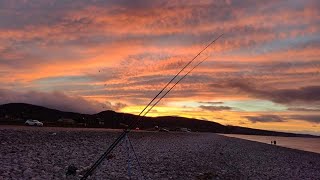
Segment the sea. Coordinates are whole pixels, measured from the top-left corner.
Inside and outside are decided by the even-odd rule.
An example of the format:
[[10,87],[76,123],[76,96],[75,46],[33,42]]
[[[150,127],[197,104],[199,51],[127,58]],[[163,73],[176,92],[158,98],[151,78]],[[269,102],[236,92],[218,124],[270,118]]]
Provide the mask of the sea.
[[318,153],[320,154],[320,138],[315,138],[295,137],[288,137],[270,136],[250,135],[227,134],[222,134],[222,135],[230,137],[232,137],[249,140],[268,144],[271,144],[271,141],[276,141],[276,145],[290,148],[295,149],[301,150]]

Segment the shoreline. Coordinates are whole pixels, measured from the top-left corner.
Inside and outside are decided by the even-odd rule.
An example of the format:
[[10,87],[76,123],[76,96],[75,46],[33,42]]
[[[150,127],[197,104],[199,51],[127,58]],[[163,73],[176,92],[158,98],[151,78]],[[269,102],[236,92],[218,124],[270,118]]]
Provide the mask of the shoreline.
[[[320,177],[320,154],[261,143],[235,138],[231,138],[212,133],[180,133],[172,132],[168,133],[152,132],[131,132],[129,137],[134,147],[144,173],[147,179],[271,179],[315,179]],[[73,164],[81,170],[87,167],[98,158],[121,131],[117,131],[81,129],[17,127],[13,128],[0,127],[0,164],[0,179],[24,179],[32,177],[38,179],[66,179],[65,175],[68,165]],[[114,157],[108,161],[103,162],[91,179],[128,179],[127,168],[127,154],[125,143],[121,143],[113,153]],[[131,179],[142,179],[141,172],[132,155],[131,160]],[[67,179],[78,178],[79,173],[76,177],[68,177]]]
[[[302,151],[315,153],[320,154],[320,138],[308,137],[289,137],[273,136],[253,135],[232,134],[218,134],[227,137],[241,139],[249,141],[255,142],[272,145],[274,146],[278,146]],[[269,142],[274,140],[278,140],[276,145],[272,144]],[[310,142],[305,142],[308,141]]]

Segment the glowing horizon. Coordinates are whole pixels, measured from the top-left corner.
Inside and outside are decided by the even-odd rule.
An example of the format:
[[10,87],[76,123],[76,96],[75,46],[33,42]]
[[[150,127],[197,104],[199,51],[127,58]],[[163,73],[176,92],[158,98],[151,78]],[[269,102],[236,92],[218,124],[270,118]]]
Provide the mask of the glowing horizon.
[[81,0],[67,3],[60,1],[39,0],[33,1],[5,1],[0,2],[0,104],[15,102],[25,102],[63,110],[92,113],[110,109],[122,112],[138,114],[144,107],[177,72],[208,43],[223,32],[224,36],[205,52],[199,59],[209,56],[209,59],[197,68],[172,91],[148,116],[179,116],[214,121],[219,123],[271,130],[320,134],[320,21],[320,2],[315,0],[278,2],[274,1],[207,0],[197,2],[189,0],[157,1],[102,1],[98,0],[94,1]]

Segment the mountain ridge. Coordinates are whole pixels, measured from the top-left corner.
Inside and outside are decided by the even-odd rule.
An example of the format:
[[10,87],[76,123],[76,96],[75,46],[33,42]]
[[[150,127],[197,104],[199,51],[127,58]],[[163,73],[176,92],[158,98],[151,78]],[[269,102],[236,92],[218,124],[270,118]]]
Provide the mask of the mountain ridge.
[[[304,134],[299,134],[256,129],[237,126],[227,126],[211,121],[175,116],[144,117],[140,117],[136,115],[125,113],[116,112],[111,110],[102,111],[95,114],[85,114],[73,112],[66,112],[41,106],[23,103],[10,103],[6,104],[0,105],[0,124],[23,124],[26,119],[36,119],[42,121],[49,126],[78,126],[95,127],[119,129],[123,129],[126,124],[130,124],[130,122],[139,118],[139,123],[137,127],[140,129],[153,129],[155,126],[164,127],[171,130],[182,128],[187,128],[193,131],[206,132],[233,134],[262,135],[270,136],[305,137],[319,137],[314,135]],[[73,123],[64,124],[58,121],[60,119],[71,119]]]

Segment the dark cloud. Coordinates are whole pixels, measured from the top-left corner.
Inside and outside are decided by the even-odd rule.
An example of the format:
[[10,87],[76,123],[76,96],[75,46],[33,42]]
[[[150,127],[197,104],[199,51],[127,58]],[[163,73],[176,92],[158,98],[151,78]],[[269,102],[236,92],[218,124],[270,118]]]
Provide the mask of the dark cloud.
[[37,105],[60,110],[65,111],[85,113],[90,113],[90,114],[99,112],[105,110],[110,109],[117,110],[127,105],[121,103],[117,103],[114,105],[109,102],[102,103],[95,101],[89,101],[81,97],[77,96],[69,96],[63,93],[59,92],[55,92],[49,93],[32,91],[23,93],[22,92],[18,92],[7,90],[0,89],[0,104],[13,103],[25,103]]
[[261,122],[283,122],[287,121],[283,118],[279,116],[275,115],[262,115],[258,116],[244,116],[244,118],[245,118],[252,122],[252,123]]
[[[286,72],[289,70],[294,70],[298,71],[299,69],[306,68],[315,68],[316,70],[320,70],[320,61],[313,60],[311,61],[290,61],[280,62],[264,63],[256,64],[260,70],[263,70],[270,73],[271,76],[274,71],[278,74],[282,72],[288,73]],[[319,47],[320,49],[320,46]]]
[[277,115],[260,115],[258,116],[244,116],[244,117],[253,123],[260,122],[286,122],[289,120],[296,120],[309,122],[314,123],[320,123],[320,115],[292,115],[281,117]]
[[206,106],[202,105],[198,107],[200,107],[200,108],[205,110],[212,111],[221,111],[226,110],[230,110],[233,108],[226,106]]
[[115,103],[114,105],[110,104],[111,105],[113,110],[119,110],[127,106],[126,104],[122,103]]
[[238,123],[241,125],[246,125],[248,123],[241,121]]
[[169,75],[147,75],[145,76],[141,76],[129,77],[128,80],[128,84],[127,82],[126,86],[131,86],[148,85],[156,85],[168,82],[172,77]]
[[288,117],[292,118],[290,119],[300,120],[309,122],[314,123],[320,123],[320,115],[293,115]]
[[219,104],[223,104],[225,102],[221,102],[209,101],[200,101],[197,103],[206,104],[215,105]]
[[269,87],[263,85],[259,85],[249,82],[243,82],[245,81],[240,79],[238,80],[231,80],[228,82],[223,83],[219,84],[211,84],[211,87],[218,88],[223,88],[227,90],[235,90],[235,89],[240,92],[258,98],[266,99],[279,103],[285,103],[300,102],[316,102],[320,101],[320,86],[307,86],[294,89],[277,89]]
[[314,112],[320,112],[320,109],[312,108],[289,108],[286,110],[293,111],[299,111]]
[[296,101],[302,101],[309,102],[316,101],[320,101],[320,86],[305,86],[307,87],[302,87],[298,89],[289,89],[269,90],[269,92],[264,90],[253,90],[252,92],[257,94],[259,96],[265,97],[270,99],[276,102],[283,103],[288,103]]

